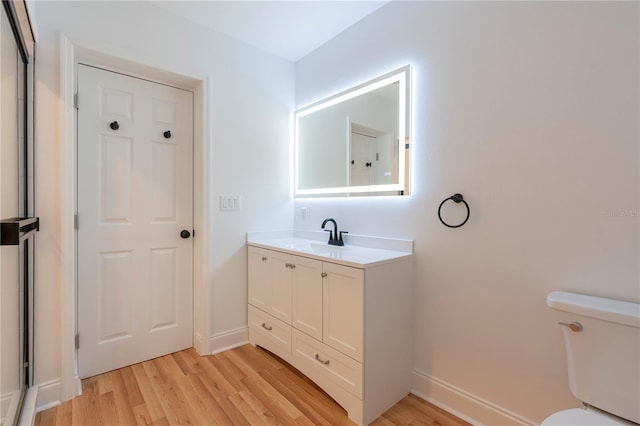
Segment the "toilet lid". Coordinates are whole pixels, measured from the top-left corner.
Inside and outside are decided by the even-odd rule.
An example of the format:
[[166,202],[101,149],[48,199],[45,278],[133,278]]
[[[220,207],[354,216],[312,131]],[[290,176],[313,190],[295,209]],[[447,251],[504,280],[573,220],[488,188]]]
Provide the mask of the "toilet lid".
[[548,426],[615,426],[632,424],[616,417],[607,415],[594,410],[576,408],[558,412],[553,414],[543,421],[541,425]]

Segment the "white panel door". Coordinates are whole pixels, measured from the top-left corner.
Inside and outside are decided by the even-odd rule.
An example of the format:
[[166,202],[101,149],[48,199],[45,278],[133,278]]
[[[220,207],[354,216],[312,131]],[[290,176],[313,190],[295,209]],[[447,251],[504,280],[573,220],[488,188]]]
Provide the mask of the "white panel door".
[[375,137],[370,136],[354,132],[351,132],[351,158],[350,179],[349,186],[361,186],[375,184],[375,172],[376,164],[375,157],[377,141]]
[[[20,199],[25,197],[20,190],[23,172],[19,166],[25,163],[20,153],[19,134],[19,115],[18,100],[21,96],[18,73],[21,62],[15,40],[7,14],[4,9],[0,11],[1,18],[0,25],[1,36],[0,41],[0,94],[0,219],[7,219],[21,216],[25,212],[20,207]],[[24,381],[23,370],[23,324],[22,318],[24,314],[21,308],[23,293],[21,285],[20,247],[8,246],[0,246],[0,401],[0,423],[18,421],[18,407]]]
[[78,287],[79,376],[83,378],[187,348],[192,346],[192,238],[180,231],[193,232],[192,201],[193,125],[191,92],[83,65],[78,65],[78,138],[77,145],[78,179]]

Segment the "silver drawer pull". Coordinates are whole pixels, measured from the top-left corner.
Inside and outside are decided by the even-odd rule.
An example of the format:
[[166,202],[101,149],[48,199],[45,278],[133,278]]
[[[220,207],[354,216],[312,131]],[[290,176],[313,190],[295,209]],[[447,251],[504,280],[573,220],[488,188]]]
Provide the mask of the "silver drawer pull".
[[315,357],[316,360],[321,363],[325,365],[329,365],[330,363],[330,361],[328,360],[322,360],[319,355],[320,354],[316,354]]
[[261,326],[265,329],[269,331],[273,330],[272,329],[272,327],[271,326],[267,326],[266,323],[263,322]]
[[578,322],[567,323],[565,322],[558,322],[560,325],[568,327],[571,331],[575,332],[579,332],[583,330],[583,326]]

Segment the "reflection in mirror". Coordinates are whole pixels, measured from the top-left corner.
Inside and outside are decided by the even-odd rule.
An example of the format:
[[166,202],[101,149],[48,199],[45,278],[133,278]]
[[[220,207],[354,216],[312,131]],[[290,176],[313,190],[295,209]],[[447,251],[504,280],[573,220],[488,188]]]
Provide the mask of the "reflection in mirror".
[[33,238],[17,238],[7,231],[7,223],[15,223],[15,218],[33,214],[33,135],[32,131],[33,103],[28,104],[27,99],[33,99],[33,63],[32,58],[34,42],[28,23],[25,1],[4,2],[0,8],[0,91],[2,95],[0,101],[0,144],[0,221],[2,225],[0,232],[0,425],[15,425],[29,422],[20,418],[21,409],[27,389],[32,380],[32,347],[29,330],[32,326],[33,310]]
[[408,173],[408,143],[409,65],[398,70],[300,110],[296,114],[296,151],[295,196],[323,196],[339,194],[347,196],[362,195],[408,195]]

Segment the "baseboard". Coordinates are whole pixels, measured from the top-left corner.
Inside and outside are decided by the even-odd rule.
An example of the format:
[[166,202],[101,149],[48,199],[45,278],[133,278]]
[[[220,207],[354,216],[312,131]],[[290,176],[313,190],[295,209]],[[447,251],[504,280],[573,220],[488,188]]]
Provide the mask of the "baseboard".
[[421,398],[443,409],[468,422],[475,425],[537,425],[537,423],[521,416],[490,402],[414,368],[413,375],[413,386],[412,393]]
[[248,343],[248,327],[243,327],[226,332],[216,334],[211,336],[210,340],[211,354],[214,354],[240,346]]
[[61,403],[61,396],[62,384],[61,379],[57,379],[37,385],[38,389],[36,401],[36,407],[35,411],[39,412],[58,405]]
[[18,389],[18,391],[9,392],[5,394],[0,396],[0,425],[10,424],[15,423],[20,413],[17,412],[21,393]]
[[36,404],[39,385],[31,386],[27,390],[23,404],[18,426],[33,426],[35,422],[36,408]]
[[203,346],[205,342],[201,334],[196,332],[194,335],[194,338],[193,345],[197,352],[201,355],[204,353],[203,348],[204,350],[204,346]]

